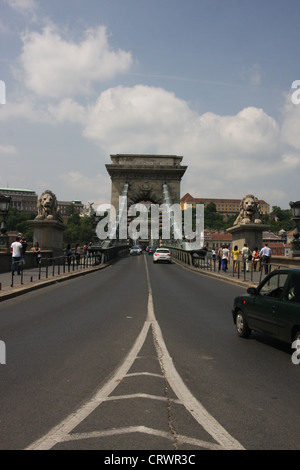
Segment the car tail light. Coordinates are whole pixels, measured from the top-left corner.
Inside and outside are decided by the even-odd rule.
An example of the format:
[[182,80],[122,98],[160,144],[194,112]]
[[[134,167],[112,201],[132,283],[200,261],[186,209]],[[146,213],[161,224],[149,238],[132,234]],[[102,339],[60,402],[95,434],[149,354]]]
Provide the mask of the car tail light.
[[169,256],[171,256],[171,253],[166,254]]
[[155,257],[156,256],[160,255],[158,253],[154,253]]

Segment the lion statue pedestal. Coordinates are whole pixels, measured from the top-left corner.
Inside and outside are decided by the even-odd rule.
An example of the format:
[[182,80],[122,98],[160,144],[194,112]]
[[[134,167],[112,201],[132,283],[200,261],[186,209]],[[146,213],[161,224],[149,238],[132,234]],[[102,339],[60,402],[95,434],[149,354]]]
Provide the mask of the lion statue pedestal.
[[246,242],[252,252],[256,246],[260,250],[262,246],[263,231],[267,231],[270,227],[261,223],[260,216],[260,206],[257,198],[250,194],[247,194],[241,201],[239,214],[232,227],[226,230],[233,235],[232,244],[233,248],[236,244],[241,251]]
[[42,250],[49,250],[53,252],[53,257],[63,255],[63,232],[66,228],[58,208],[57,200],[55,194],[49,190],[45,190],[39,198],[37,206],[38,213],[35,219],[28,222],[34,229],[33,242],[38,242]]

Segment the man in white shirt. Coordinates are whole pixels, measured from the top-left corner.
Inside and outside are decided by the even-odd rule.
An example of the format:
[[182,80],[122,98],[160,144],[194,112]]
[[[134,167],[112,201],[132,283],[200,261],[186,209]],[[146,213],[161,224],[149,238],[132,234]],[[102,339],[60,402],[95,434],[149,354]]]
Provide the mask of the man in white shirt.
[[260,250],[260,254],[262,257],[263,264],[264,266],[265,274],[268,274],[270,261],[271,259],[272,250],[269,248],[267,243],[265,243],[265,246]]
[[11,244],[12,254],[12,275],[14,275],[15,269],[17,263],[17,270],[19,276],[20,274],[20,261],[22,257],[23,254],[22,245],[20,241],[22,239],[18,236],[17,238],[16,236],[16,241]]

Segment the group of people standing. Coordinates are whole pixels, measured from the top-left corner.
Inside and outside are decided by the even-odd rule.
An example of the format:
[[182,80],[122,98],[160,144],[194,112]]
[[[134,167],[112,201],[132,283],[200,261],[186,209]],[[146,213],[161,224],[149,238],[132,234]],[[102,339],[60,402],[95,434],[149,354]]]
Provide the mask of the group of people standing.
[[[234,274],[237,270],[241,254],[241,259],[243,263],[243,271],[249,272],[249,264],[252,260],[253,270],[256,271],[258,266],[260,270],[260,264],[262,261],[264,268],[265,274],[268,274],[269,270],[269,265],[271,260],[271,256],[272,252],[267,243],[265,243],[263,248],[260,251],[257,246],[253,249],[252,253],[246,242],[241,251],[236,244],[231,252],[231,254],[233,261],[233,270]],[[227,245],[223,245],[218,252],[219,267],[219,271],[222,269],[225,273],[228,269],[228,263],[230,259],[230,253],[229,249]]]
[[[15,240],[11,245],[12,259],[12,263],[11,268],[13,276],[16,270],[19,276],[20,275],[22,265],[25,265],[25,258],[26,250],[28,245],[25,237],[17,236]],[[86,242],[82,249],[79,244],[76,245],[74,253],[77,265],[79,265],[82,253],[86,259],[88,255],[88,250],[92,243],[91,241],[88,245]],[[42,253],[38,242],[35,243],[32,249],[36,260],[36,264],[39,265],[41,264]],[[70,243],[66,249],[67,262],[70,265],[73,252]]]
[[[88,256],[88,250],[89,248],[92,244],[92,242],[88,243],[90,244],[87,243],[86,242],[82,249],[80,245],[81,244],[76,244],[74,252],[75,257],[76,261],[76,264],[79,265],[82,254],[84,255],[85,261]],[[66,253],[68,265],[72,264],[71,263],[72,256],[73,252],[71,246],[71,244],[68,244],[66,249]]]
[[[26,252],[28,245],[25,237],[17,236],[15,240],[11,245],[12,255],[12,266],[11,264],[12,275],[14,275],[16,270],[19,276],[21,273],[21,267],[25,265]],[[38,265],[40,263],[41,253],[40,248],[38,242],[35,242],[33,249],[36,259]]]

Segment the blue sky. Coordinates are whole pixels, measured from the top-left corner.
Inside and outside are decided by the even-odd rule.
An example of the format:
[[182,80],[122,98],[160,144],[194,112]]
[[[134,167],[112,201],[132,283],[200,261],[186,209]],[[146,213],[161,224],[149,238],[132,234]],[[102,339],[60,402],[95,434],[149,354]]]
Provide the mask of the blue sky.
[[105,168],[113,153],[174,154],[183,156],[183,163],[188,167],[181,186],[182,195],[189,191],[194,197],[241,198],[248,193],[287,209],[291,200],[299,200],[300,152],[300,106],[292,100],[292,83],[300,77],[299,62],[299,1],[291,0],[76,0],[0,0],[0,79],[6,84],[6,104],[0,104],[0,187],[32,188],[39,194],[46,189],[52,189],[59,200],[79,199],[85,202],[110,202],[110,179]]

